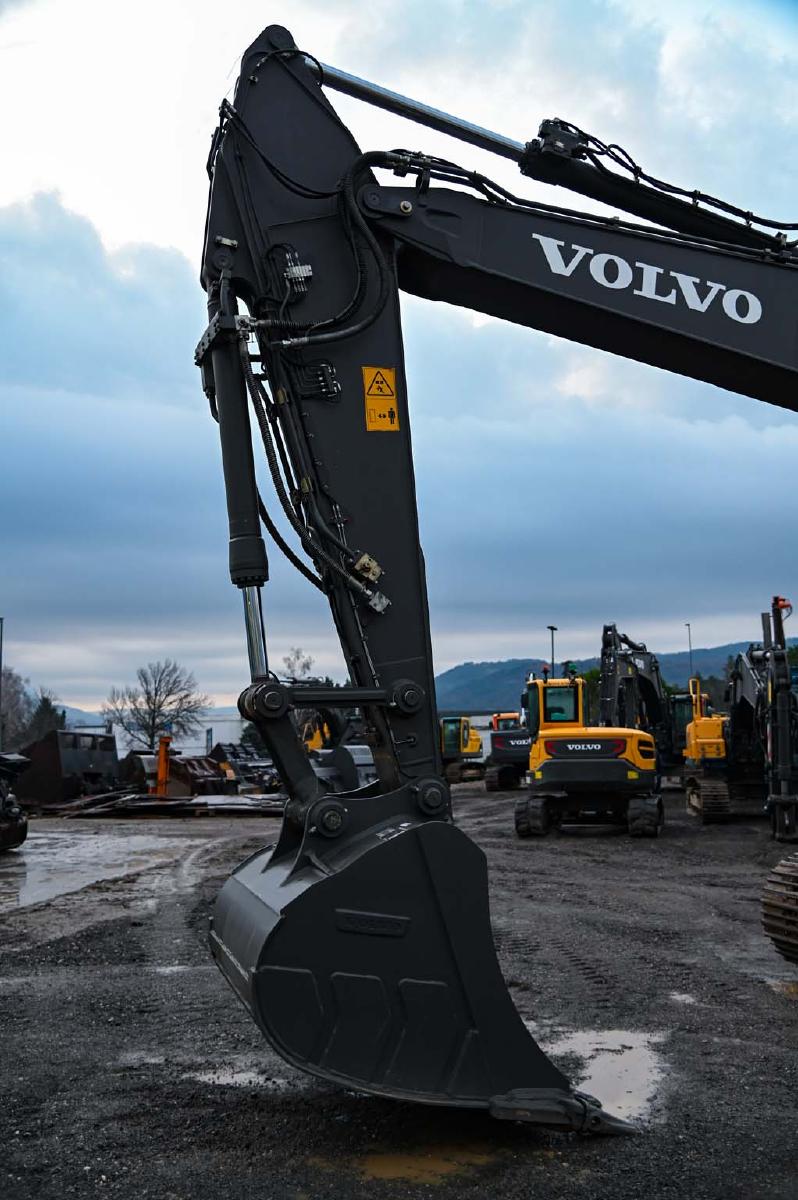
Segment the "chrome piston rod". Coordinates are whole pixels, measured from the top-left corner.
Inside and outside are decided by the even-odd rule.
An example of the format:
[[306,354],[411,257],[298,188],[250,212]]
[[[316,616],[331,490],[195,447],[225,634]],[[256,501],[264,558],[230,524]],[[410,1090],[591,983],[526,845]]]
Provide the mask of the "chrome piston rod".
[[[458,139],[517,162],[521,160],[526,148],[524,143],[516,141],[400,94],[326,64],[320,64],[322,73],[321,83],[325,86],[454,137]],[[306,59],[308,65],[318,71],[316,60]]]
[[241,589],[243,598],[247,644],[251,679],[254,680],[268,676],[268,662],[265,639],[261,602],[261,589],[256,586],[249,586]]

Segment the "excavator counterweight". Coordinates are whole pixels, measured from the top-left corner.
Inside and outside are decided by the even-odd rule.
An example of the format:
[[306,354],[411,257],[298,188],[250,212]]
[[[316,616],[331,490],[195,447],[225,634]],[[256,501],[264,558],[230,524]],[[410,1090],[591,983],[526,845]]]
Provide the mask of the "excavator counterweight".
[[[228,512],[230,578],[243,597],[251,680],[238,701],[242,716],[255,724],[290,795],[279,840],[241,865],[222,889],[214,911],[211,946],[218,965],[271,1044],[287,1060],[327,1079],[376,1094],[490,1110],[495,1116],[594,1133],[630,1130],[576,1090],[537,1045],[514,1007],[500,973],[490,935],[485,857],[453,823],[435,702],[424,564],[419,539],[398,290],[456,303],[792,406],[798,364],[792,326],[776,314],[794,311],[795,257],[780,239],[628,181],[618,187],[627,210],[650,219],[660,203],[669,232],[570,213],[522,199],[456,164],[406,151],[361,151],[327,99],[326,87],[338,88],[516,159],[524,173],[541,177],[553,166],[542,144],[515,143],[327,68],[297,48],[288,30],[270,25],[245,52],[233,101],[223,103],[208,162],[211,184],[201,272],[209,320],[195,356],[220,437]],[[350,677],[345,687],[294,687],[271,672],[259,595],[269,576],[263,529],[274,544],[328,601]],[[331,793],[309,757],[291,712],[301,707],[359,709],[373,757],[375,781]],[[252,445],[252,417],[261,442],[283,529],[258,490]],[[590,194],[585,162],[556,168],[558,181]],[[385,172],[399,176],[399,187],[384,184]]]

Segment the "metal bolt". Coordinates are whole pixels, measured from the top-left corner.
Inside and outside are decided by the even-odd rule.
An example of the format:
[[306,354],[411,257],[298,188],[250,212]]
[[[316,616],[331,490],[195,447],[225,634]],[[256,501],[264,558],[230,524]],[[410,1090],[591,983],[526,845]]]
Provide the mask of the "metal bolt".
[[270,690],[265,693],[262,698],[263,706],[269,709],[276,710],[280,708],[283,701],[281,692],[274,690]]
[[410,215],[413,210],[413,206],[411,202],[407,200],[402,200],[399,205],[400,212],[404,215]]
[[438,809],[444,802],[444,794],[440,788],[435,786],[430,786],[424,790],[423,797],[424,803],[429,810]]
[[336,832],[341,828],[343,821],[343,814],[338,808],[331,808],[323,814],[320,822],[328,832]]
[[380,196],[379,192],[373,191],[368,193],[367,198],[368,203],[374,207],[378,207],[380,203]]

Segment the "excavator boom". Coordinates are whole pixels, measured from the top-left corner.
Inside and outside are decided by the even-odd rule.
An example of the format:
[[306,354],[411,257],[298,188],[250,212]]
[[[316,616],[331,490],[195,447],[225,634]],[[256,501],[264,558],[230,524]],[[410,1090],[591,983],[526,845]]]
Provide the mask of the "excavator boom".
[[[628,1128],[574,1089],[533,1040],[511,1002],[498,967],[490,933],[485,857],[454,824],[440,756],[423,557],[420,550],[398,290],[467,306],[792,407],[798,362],[793,318],[798,282],[794,254],[775,236],[748,237],[745,224],[722,220],[740,240],[716,243],[715,227],[692,214],[687,236],[569,213],[512,196],[489,180],[439,159],[403,151],[361,151],[324,94],[325,70],[298,50],[286,29],[271,25],[246,51],[232,104],[224,103],[208,162],[211,185],[201,277],[208,299],[208,326],[195,354],[220,435],[229,520],[231,581],[242,591],[252,680],[238,701],[242,714],[257,725],[290,795],[278,844],[248,859],[224,886],[216,905],[210,942],[218,964],[273,1046],[288,1060],[325,1078],[378,1094],[487,1109],[499,1116],[594,1132]],[[269,576],[262,527],[329,604],[350,674],[347,688],[292,688],[270,672],[259,593]],[[359,707],[367,725],[378,780],[359,789],[327,795],[289,716],[296,705]],[[299,552],[287,545],[255,482],[250,418],[254,417],[276,499]],[[516,156],[525,173],[535,174],[543,152],[529,144]],[[409,183],[387,187],[374,172],[390,171]]]

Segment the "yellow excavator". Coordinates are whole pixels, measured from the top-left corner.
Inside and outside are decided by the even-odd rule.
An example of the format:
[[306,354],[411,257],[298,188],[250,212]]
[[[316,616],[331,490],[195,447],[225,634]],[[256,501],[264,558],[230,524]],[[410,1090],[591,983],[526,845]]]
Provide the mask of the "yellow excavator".
[[524,699],[531,741],[527,793],[515,806],[515,827],[518,837],[541,836],[565,824],[624,824],[632,837],[657,837],[664,821],[654,736],[643,729],[585,724],[585,680],[572,672],[567,678],[530,678]]
[[482,771],[481,761],[483,749],[482,738],[466,716],[440,717],[440,751],[446,779],[450,783],[458,783],[463,780],[467,772],[471,771],[476,777],[481,777]]
[[[726,821],[737,816],[771,818],[778,840],[798,840],[794,810],[797,734],[794,712],[793,685],[783,623],[792,611],[792,604],[783,596],[773,596],[770,611],[761,614],[763,637],[736,656],[729,678],[725,698],[729,715],[710,715],[697,679],[689,681],[694,720],[688,725],[685,751],[685,784],[688,811],[706,824]],[[776,761],[782,753],[785,761]]]
[[709,712],[708,694],[702,692],[700,681],[696,676],[688,681],[692,718],[685,730],[686,743],[683,752],[685,763],[685,787],[688,811],[701,817],[704,823],[719,819],[728,813],[728,789],[726,777],[728,767],[727,744],[728,715]]

